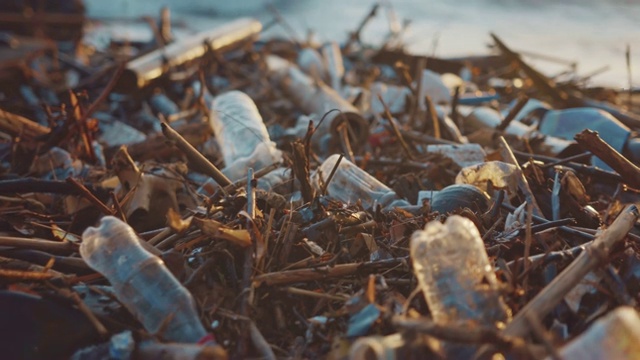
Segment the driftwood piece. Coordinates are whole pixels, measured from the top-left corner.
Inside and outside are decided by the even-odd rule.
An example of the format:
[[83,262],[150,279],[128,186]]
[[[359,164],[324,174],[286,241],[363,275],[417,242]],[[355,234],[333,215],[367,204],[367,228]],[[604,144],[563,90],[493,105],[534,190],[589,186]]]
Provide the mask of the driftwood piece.
[[214,179],[220,186],[224,187],[232,184],[232,182],[213,164],[207,159],[196,149],[182,136],[176,131],[163,122],[162,129],[163,133],[168,139],[173,141],[178,148],[185,154],[193,170],[200,171]]
[[640,169],[625,157],[600,138],[597,132],[587,129],[586,129],[575,136],[575,140],[583,147],[588,150],[603,161],[618,173],[621,175],[623,182],[636,189],[640,189]]
[[625,238],[640,216],[639,210],[634,204],[625,209],[611,225],[605,230],[560,274],[519,312],[503,331],[504,336],[526,336],[531,329],[527,317],[533,315],[540,319],[547,315],[566,295],[573,288],[583,279],[586,274],[607,262],[608,254],[613,247]]
[[22,116],[0,109],[0,130],[8,133],[13,136],[20,136],[29,139],[48,134],[50,129],[26,118]]
[[[163,160],[175,156],[177,147],[171,144],[165,136],[161,133],[157,133],[150,136],[145,140],[139,143],[128,145],[127,150],[131,157],[137,161],[142,162],[149,160]],[[200,122],[196,123],[188,124],[176,128],[175,130],[194,147],[198,147],[205,143],[207,139],[211,136],[211,130],[209,124],[205,122]],[[119,147],[107,151],[108,158],[114,155]]]
[[26,238],[14,237],[0,236],[0,246],[22,248],[27,249],[44,251],[56,254],[64,253],[65,254],[75,251],[76,247],[73,243],[66,241],[61,242],[59,241],[53,241],[44,239]]
[[278,285],[286,285],[301,282],[307,282],[329,278],[343,277],[360,273],[365,274],[370,273],[374,273],[379,270],[392,268],[406,262],[408,258],[404,257],[385,260],[360,263],[341,264],[333,266],[326,266],[285,271],[263,274],[254,278],[254,282],[257,286],[264,284],[269,286]]

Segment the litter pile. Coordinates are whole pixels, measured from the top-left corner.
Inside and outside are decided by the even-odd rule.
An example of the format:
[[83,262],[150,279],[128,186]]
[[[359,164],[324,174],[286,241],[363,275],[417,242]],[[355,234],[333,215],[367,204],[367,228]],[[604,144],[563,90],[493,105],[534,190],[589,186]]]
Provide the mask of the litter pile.
[[0,228],[0,308],[3,358],[144,359],[302,358],[361,359],[432,358],[603,358],[632,359],[640,356],[640,318],[636,310],[640,288],[639,227],[640,173],[640,116],[623,93],[583,86],[586,79],[566,75],[550,80],[493,34],[495,55],[453,59],[430,58],[403,53],[400,34],[392,34],[381,48],[362,45],[359,35],[376,12],[375,6],[344,43],[261,38],[262,23],[241,18],[197,34],[171,27],[170,12],[164,9],[160,20],[144,19],[151,36],[120,35],[130,24],[82,21],[84,33],[68,21],[66,31],[46,33],[66,13],[76,20],[81,8],[40,9],[38,32],[20,11],[2,13],[13,25],[0,44]]

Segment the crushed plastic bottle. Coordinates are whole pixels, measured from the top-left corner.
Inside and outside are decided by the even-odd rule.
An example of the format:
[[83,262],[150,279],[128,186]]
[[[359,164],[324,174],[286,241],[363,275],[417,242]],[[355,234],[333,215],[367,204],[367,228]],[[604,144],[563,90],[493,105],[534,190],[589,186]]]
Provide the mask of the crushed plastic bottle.
[[451,159],[453,163],[461,167],[462,168],[484,162],[486,154],[483,148],[478,144],[473,143],[471,144],[446,144],[428,145],[425,152],[432,154],[439,154],[446,158]]
[[316,79],[320,79],[326,81],[327,76],[327,72],[326,65],[321,54],[316,50],[312,48],[304,48],[298,53],[297,64],[302,71]]
[[143,248],[134,230],[127,224],[112,216],[107,216],[102,219],[99,227],[88,227],[83,234],[83,241],[80,247],[80,255],[90,267],[104,275],[110,282],[118,299],[143,325],[148,332],[156,334],[162,330],[161,336],[166,340],[187,343],[195,343],[206,339],[208,335],[199,319],[192,296],[169,271],[161,259],[155,256]]
[[516,169],[514,165],[497,161],[490,161],[466,167],[461,170],[456,177],[455,184],[468,184],[473,185],[488,193],[489,183],[491,181],[493,188],[506,189],[510,194],[515,195],[517,191],[517,178],[515,173]]
[[[538,127],[541,133],[564,139],[570,140],[574,139],[575,135],[587,128],[598,132],[601,138],[618,152],[623,153],[633,161],[640,160],[637,154],[632,151],[624,151],[629,149],[627,146],[631,139],[632,133],[630,129],[617,119],[607,112],[599,109],[591,108],[574,108],[562,110],[549,110],[540,121]],[[597,157],[593,157],[592,164],[606,170],[611,170],[611,167]]]
[[498,281],[490,263],[479,232],[471,220],[454,214],[443,224],[438,221],[432,221],[426,225],[424,230],[414,232],[411,241],[411,256],[415,273],[435,322],[441,324],[470,323],[477,326],[497,326],[510,320],[510,310],[503,301],[498,290]]
[[41,176],[46,179],[65,179],[69,177],[83,177],[88,173],[88,168],[78,159],[74,159],[70,153],[58,147],[53,147],[47,152],[35,158],[30,167],[30,172],[37,176]]
[[569,360],[624,359],[640,359],[640,353],[640,317],[634,308],[627,306],[621,306],[614,310],[610,313],[596,321],[589,329],[559,350],[559,354],[562,359]]
[[[396,193],[380,181],[348,160],[343,157],[333,177],[327,187],[327,195],[337,200],[347,203],[352,204],[360,200],[365,209],[372,208],[375,204],[379,204],[383,207],[410,206],[408,202],[398,197]],[[328,179],[340,156],[335,154],[325,160],[313,176],[312,183],[319,192]]]
[[222,171],[230,180],[235,181],[245,177],[248,167],[257,170],[282,160],[282,153],[271,140],[266,127],[253,100],[243,92],[237,91],[231,91],[218,96],[213,100],[210,123],[220,147],[226,166]]
[[451,102],[452,98],[450,90],[445,84],[442,80],[441,75],[437,73],[430,70],[424,69],[423,71],[421,92],[419,95],[419,99],[423,99],[427,96],[429,96],[434,104],[447,103],[447,104]]

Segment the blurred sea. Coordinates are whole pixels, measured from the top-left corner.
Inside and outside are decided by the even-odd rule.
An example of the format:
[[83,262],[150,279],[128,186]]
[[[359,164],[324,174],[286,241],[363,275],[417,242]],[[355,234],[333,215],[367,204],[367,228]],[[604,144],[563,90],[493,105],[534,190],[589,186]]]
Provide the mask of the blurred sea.
[[[640,83],[640,0],[399,0],[384,0],[376,18],[365,28],[362,38],[367,43],[378,44],[389,34],[390,22],[399,25],[405,20],[411,20],[404,37],[409,50],[416,53],[447,57],[486,54],[490,51],[487,46],[490,42],[489,32],[494,32],[515,50],[537,53],[577,62],[578,75],[585,75],[608,65],[608,70],[592,78],[592,84],[619,87],[628,87],[625,52],[628,43],[631,47],[632,73],[635,87]],[[85,0],[90,16],[98,18],[134,18],[143,15],[157,16],[162,5],[172,8],[174,20],[182,20],[190,26],[201,29],[237,16],[253,16],[267,23],[273,18],[264,6],[270,2],[261,0]],[[372,7],[374,0],[277,0],[273,2],[299,37],[306,37],[308,30],[313,30],[319,41],[334,40],[343,41]],[[530,63],[549,75],[557,74],[567,68],[541,59],[527,58]],[[287,34],[277,25],[268,31],[268,35]]]

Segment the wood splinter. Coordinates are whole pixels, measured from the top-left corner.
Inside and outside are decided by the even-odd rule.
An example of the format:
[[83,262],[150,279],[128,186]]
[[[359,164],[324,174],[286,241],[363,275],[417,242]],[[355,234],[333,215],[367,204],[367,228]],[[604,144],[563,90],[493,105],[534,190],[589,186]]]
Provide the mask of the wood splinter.
[[585,129],[574,137],[578,144],[588,150],[607,164],[621,176],[624,183],[636,189],[640,189],[640,169],[625,157],[613,148],[601,138],[597,132],[589,129]]

